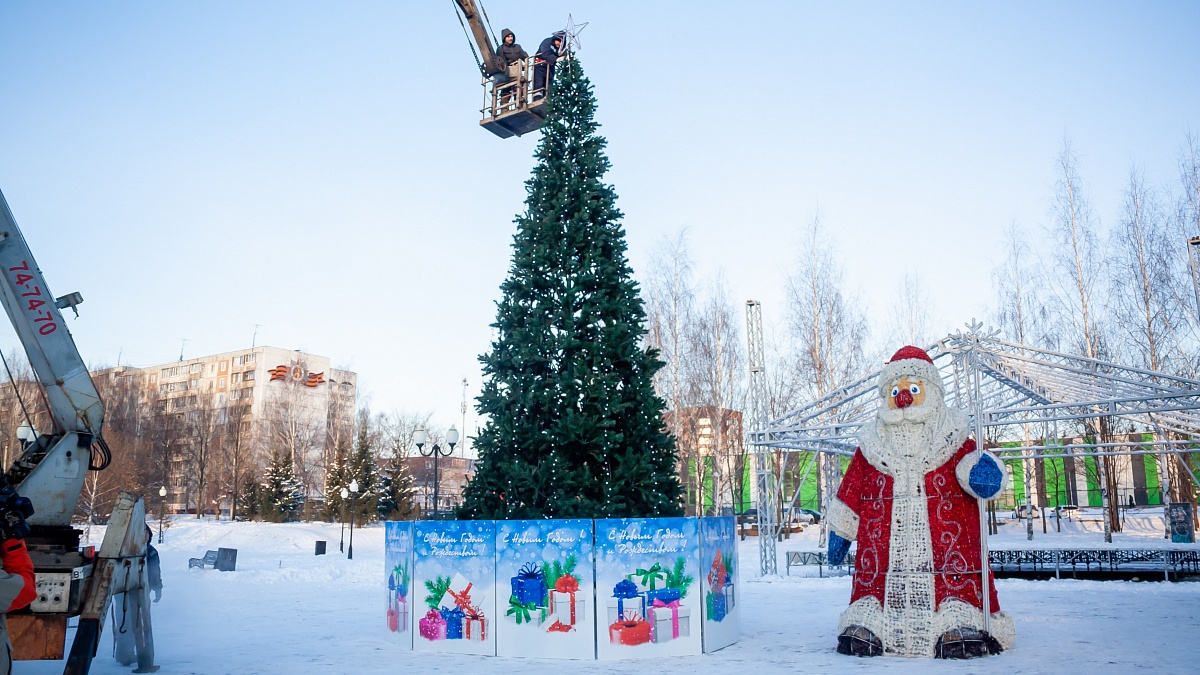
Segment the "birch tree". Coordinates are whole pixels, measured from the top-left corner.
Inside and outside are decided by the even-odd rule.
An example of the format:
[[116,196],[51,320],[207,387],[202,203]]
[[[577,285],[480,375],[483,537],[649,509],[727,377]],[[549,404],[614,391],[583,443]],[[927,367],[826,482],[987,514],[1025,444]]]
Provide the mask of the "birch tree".
[[[787,326],[794,350],[789,371],[803,400],[818,400],[862,373],[866,367],[865,346],[868,333],[867,320],[858,303],[847,296],[843,288],[843,270],[837,259],[832,242],[823,235],[819,216],[814,216],[803,233],[796,261],[787,280]],[[824,504],[823,496],[831,493],[839,482],[837,458],[813,456],[807,460],[820,462],[818,498]],[[800,460],[795,468],[796,481],[810,468]]]
[[[1106,358],[1109,346],[1101,331],[1101,307],[1096,298],[1104,291],[1104,256],[1098,245],[1098,220],[1093,213],[1078,171],[1078,161],[1069,140],[1065,140],[1057,161],[1058,178],[1055,189],[1051,232],[1054,242],[1051,253],[1051,264],[1056,272],[1052,277],[1052,296],[1058,307],[1058,316],[1063,325],[1063,336],[1068,342],[1067,349],[1091,359]],[[1111,542],[1111,531],[1120,531],[1120,518],[1112,506],[1112,497],[1115,493],[1115,482],[1110,457],[1096,457],[1105,511],[1105,540]],[[1104,442],[1110,434],[1110,420],[1099,416],[1085,422],[1085,433],[1097,442]]]
[[[745,405],[745,351],[741,339],[741,324],[723,276],[718,275],[711,285],[690,331],[690,366],[687,378],[691,392],[689,397],[710,421],[712,471],[710,476],[713,506],[719,510],[723,500],[721,491],[726,490],[732,504],[739,488],[743,486],[745,464],[741,434],[741,411]],[[699,485],[704,485],[705,461],[701,451],[696,467]]]
[[[932,310],[932,301],[923,286],[919,274],[912,272],[906,272],[903,277],[901,283],[896,289],[891,308],[889,335],[902,339],[908,344],[924,348],[936,338],[931,332]],[[885,345],[885,351],[893,347]]]

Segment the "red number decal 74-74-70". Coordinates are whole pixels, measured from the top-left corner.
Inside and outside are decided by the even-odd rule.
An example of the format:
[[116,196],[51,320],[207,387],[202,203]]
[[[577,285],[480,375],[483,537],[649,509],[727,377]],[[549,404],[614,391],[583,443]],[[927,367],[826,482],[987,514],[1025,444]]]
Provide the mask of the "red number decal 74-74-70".
[[8,271],[21,298],[28,298],[26,312],[30,315],[40,334],[44,336],[54,333],[57,329],[57,325],[52,314],[47,309],[40,309],[47,304],[44,300],[38,299],[42,294],[40,287],[35,284],[31,286],[34,276],[27,273],[31,270],[28,261],[24,261],[19,265],[10,267]]

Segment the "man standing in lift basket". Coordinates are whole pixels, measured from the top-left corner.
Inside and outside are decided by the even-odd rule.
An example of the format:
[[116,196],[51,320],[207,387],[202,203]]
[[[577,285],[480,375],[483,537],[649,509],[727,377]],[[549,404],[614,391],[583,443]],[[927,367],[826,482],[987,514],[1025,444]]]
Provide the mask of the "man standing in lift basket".
[[556,62],[561,53],[565,32],[557,31],[541,43],[535,56],[534,77],[534,100],[543,98],[548,92]]
[[36,597],[34,569],[23,539],[30,532],[25,520],[34,513],[29,499],[19,496],[11,486],[4,484],[0,491],[0,544],[0,605],[5,611],[0,614],[0,638],[3,642],[3,650],[0,654],[0,674],[11,675],[11,646],[8,639],[6,616],[8,612],[28,606]]
[[519,92],[523,85],[521,81],[522,75],[522,62],[529,57],[522,47],[515,42],[515,35],[510,29],[504,28],[502,32],[502,43],[497,51],[497,55],[506,71],[502,75],[505,79],[502,87],[501,106],[506,107],[518,98]]

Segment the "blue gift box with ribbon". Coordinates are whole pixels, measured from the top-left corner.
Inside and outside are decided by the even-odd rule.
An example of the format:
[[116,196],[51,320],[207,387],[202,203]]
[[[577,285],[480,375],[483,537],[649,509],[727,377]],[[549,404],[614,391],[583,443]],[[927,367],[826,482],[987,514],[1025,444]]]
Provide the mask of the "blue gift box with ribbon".
[[521,567],[517,575],[511,578],[512,595],[517,598],[520,603],[532,603],[540,608],[546,606],[546,598],[547,592],[544,573],[536,563],[529,562]]
[[652,604],[657,600],[665,604],[669,604],[671,602],[680,600],[682,595],[680,589],[674,588],[663,588],[654,590],[644,591],[648,604]]
[[452,608],[441,608],[440,613],[442,618],[446,623],[446,639],[463,639],[463,627],[465,616],[464,610],[458,607]]

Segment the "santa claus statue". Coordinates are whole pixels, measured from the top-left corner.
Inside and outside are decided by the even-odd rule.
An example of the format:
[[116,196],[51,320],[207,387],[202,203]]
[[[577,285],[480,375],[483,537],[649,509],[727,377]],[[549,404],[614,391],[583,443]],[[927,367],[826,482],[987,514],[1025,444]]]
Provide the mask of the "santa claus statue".
[[876,418],[860,430],[860,442],[828,512],[830,563],[841,564],[853,540],[858,541],[850,606],[843,612],[839,625],[838,652],[860,656],[893,655],[916,657],[966,658],[998,653],[1014,644],[1015,630],[1012,618],[1002,612],[989,574],[990,620],[985,632],[978,501],[992,498],[1003,489],[1006,476],[998,459],[978,450],[968,435],[968,418],[964,412],[945,406],[942,378],[925,350],[909,346],[900,349],[884,368],[878,380],[880,407]]

